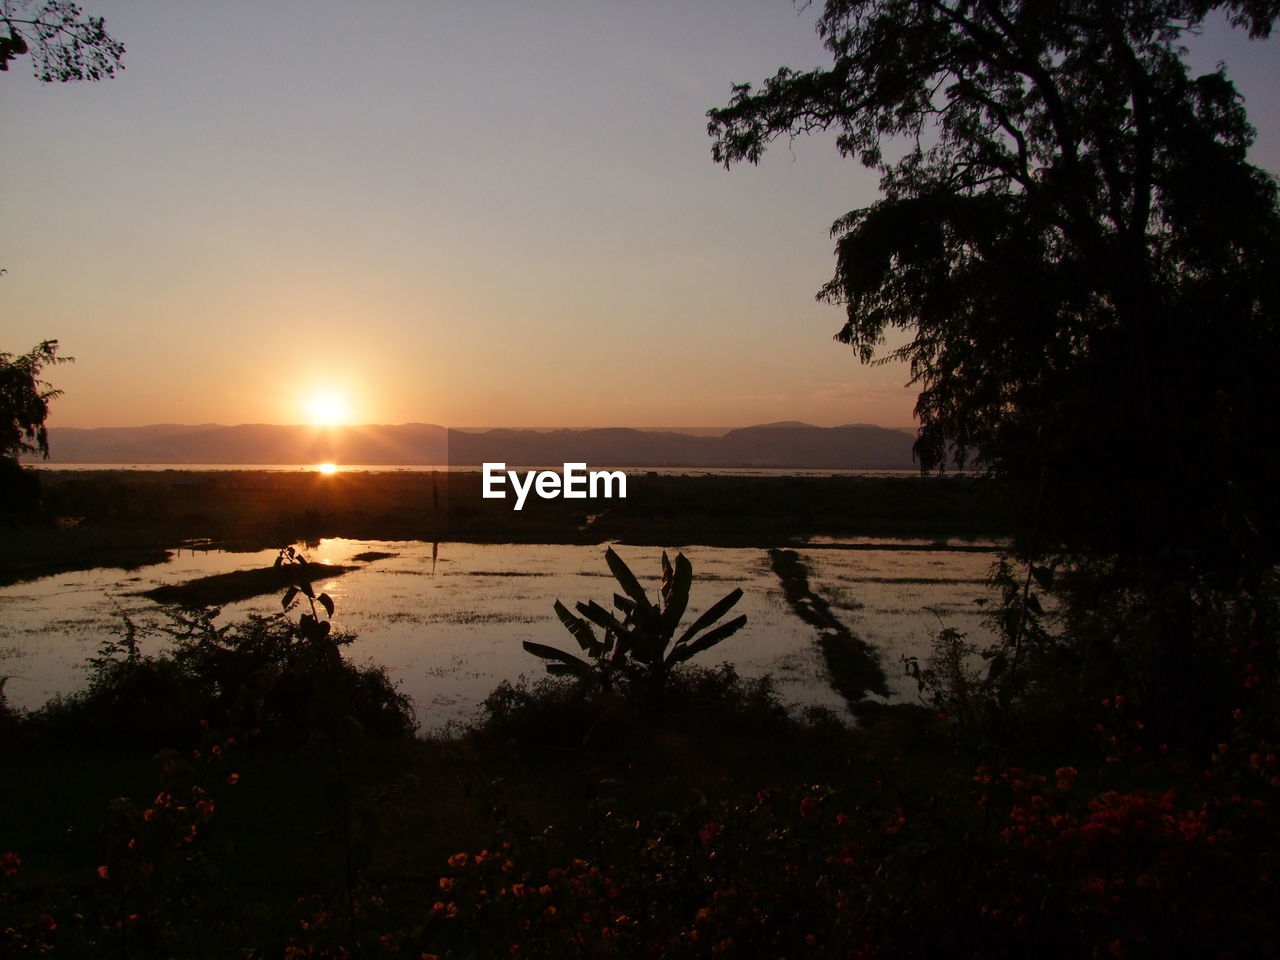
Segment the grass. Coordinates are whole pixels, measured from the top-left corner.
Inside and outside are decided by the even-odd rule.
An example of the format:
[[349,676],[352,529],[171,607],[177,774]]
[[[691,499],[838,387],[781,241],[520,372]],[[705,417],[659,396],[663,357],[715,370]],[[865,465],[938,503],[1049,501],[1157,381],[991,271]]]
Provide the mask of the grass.
[[316,580],[333,578],[359,568],[355,566],[329,565],[312,563],[301,566],[270,567],[224,573],[197,578],[177,584],[165,585],[143,592],[142,595],[162,604],[177,604],[192,608],[215,607],[268,594],[280,593],[298,582],[300,577]]
[[62,573],[99,567],[114,567],[129,570],[167,561],[180,538],[158,535],[147,530],[125,529],[113,524],[69,527],[54,525],[19,525],[5,530],[5,548],[0,554],[0,586]]

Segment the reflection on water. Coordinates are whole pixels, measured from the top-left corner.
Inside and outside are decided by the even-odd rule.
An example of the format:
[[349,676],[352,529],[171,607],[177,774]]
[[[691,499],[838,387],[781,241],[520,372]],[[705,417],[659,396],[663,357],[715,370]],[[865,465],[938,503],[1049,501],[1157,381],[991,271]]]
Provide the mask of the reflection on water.
[[[521,650],[524,639],[561,646],[572,642],[552,611],[553,601],[595,600],[609,607],[616,584],[604,564],[604,546],[477,544],[443,544],[434,563],[432,544],[413,541],[382,542],[329,539],[306,551],[312,562],[359,565],[356,571],[314,585],[336,599],[335,626],[359,636],[345,651],[354,661],[381,664],[415,701],[425,731],[466,719],[500,680],[542,675],[541,663]],[[239,553],[182,550],[171,561],[127,573],[102,569],[61,575],[0,588],[0,675],[11,675],[5,690],[13,704],[29,709],[84,684],[84,662],[105,638],[120,632],[122,614],[144,628],[165,622],[164,612],[139,592],[203,576],[271,565],[277,552]],[[944,625],[955,626],[980,643],[988,637],[976,599],[990,595],[983,584],[993,554],[944,549],[944,544],[863,541],[857,544],[815,543],[798,551],[812,586],[850,630],[876,648],[889,681],[891,699],[916,697],[898,664],[900,655],[928,656],[930,637]],[[695,579],[686,620],[690,621],[726,592],[716,581],[742,587],[745,594],[735,611],[748,614],[747,628],[695,661],[708,665],[728,660],[745,676],[772,674],[785,701],[844,710],[843,700],[829,687],[813,629],[790,611],[765,549],[680,547],[694,564]],[[619,552],[655,597],[661,548],[619,546]],[[279,612],[279,597],[270,595],[225,606],[220,620]],[[152,630],[144,636],[144,651],[161,649],[165,637]],[[389,554],[361,563],[360,554]]]

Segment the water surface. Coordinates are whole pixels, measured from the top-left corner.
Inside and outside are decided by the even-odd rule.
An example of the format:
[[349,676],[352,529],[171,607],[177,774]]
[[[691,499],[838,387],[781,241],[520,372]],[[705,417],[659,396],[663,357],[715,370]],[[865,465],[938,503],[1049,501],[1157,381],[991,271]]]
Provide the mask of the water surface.
[[[576,652],[578,647],[553,614],[552,603],[594,600],[611,608],[616,585],[603,560],[604,546],[441,543],[434,563],[429,542],[327,539],[305,550],[313,563],[358,565],[358,570],[314,584],[336,599],[335,626],[359,636],[345,651],[356,662],[382,665],[414,701],[425,731],[470,719],[485,696],[502,680],[542,674],[542,662],[524,652],[520,641],[531,640]],[[84,684],[86,661],[105,639],[122,635],[123,614],[143,628],[143,651],[162,650],[166,638],[155,628],[167,620],[164,610],[140,593],[151,588],[213,574],[270,566],[277,552],[181,551],[167,562],[128,572],[108,568],[63,574],[0,588],[0,675],[10,675],[5,692],[14,705],[30,709]],[[977,599],[991,596],[983,582],[995,554],[926,541],[816,542],[797,549],[813,588],[853,633],[873,646],[886,672],[892,700],[917,698],[914,684],[902,675],[901,656],[928,656],[931,636],[944,626],[955,626],[980,643],[988,636]],[[764,549],[683,546],[696,574],[686,622],[737,586],[745,593],[732,615],[746,613],[745,629],[693,661],[709,665],[728,660],[745,676],[771,675],[788,704],[825,706],[844,714],[845,703],[830,687],[814,630],[791,612]],[[615,547],[656,599],[661,548]],[[218,622],[280,610],[278,596],[269,595],[224,606]],[[364,564],[352,558],[367,551],[393,554]]]

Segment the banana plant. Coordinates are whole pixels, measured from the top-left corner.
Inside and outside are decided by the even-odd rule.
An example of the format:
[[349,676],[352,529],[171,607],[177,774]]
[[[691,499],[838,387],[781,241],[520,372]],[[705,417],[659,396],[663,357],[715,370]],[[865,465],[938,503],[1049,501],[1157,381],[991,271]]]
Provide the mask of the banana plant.
[[[617,672],[645,675],[656,684],[660,684],[672,667],[712,647],[740,630],[748,620],[745,614],[717,626],[717,622],[741,599],[742,589],[735,589],[710,607],[677,637],[676,633],[687,608],[693,576],[691,562],[680,552],[673,566],[664,550],[661,561],[662,575],[657,603],[652,602],[631,569],[612,548],[606,549],[605,560],[623,592],[612,597],[616,613],[593,601],[576,603],[577,616],[556,599],[554,611],[588,659],[542,644],[524,641],[524,650],[547,661],[546,670],[553,675],[569,675],[598,680],[608,688]],[[603,631],[600,637],[593,627]]]

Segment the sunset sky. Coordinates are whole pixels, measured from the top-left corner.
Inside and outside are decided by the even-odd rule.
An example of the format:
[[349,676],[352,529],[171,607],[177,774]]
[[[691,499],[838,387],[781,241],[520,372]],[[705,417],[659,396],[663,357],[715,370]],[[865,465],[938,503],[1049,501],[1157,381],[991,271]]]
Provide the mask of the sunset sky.
[[[373,3],[83,0],[127,48],[124,72],[102,83],[40,85],[22,57],[0,79],[1,176],[0,351],[19,352],[54,337],[77,362],[51,373],[66,394],[53,407],[54,427],[167,423],[428,422],[457,426],[732,426],[786,419],[907,426],[915,399],[902,366],[863,367],[833,336],[843,316],[812,297],[834,268],[828,228],[836,217],[876,198],[876,176],[837,155],[828,136],[775,145],[760,167],[725,170],[711,162],[705,111],[728,100],[731,82],[759,82],[784,64],[801,70],[830,63],[812,27],[817,13],[780,0],[427,0]],[[1196,45],[1193,62],[1204,70],[1225,58],[1260,132],[1253,162],[1280,170],[1280,59],[1271,48],[1213,28]]]

